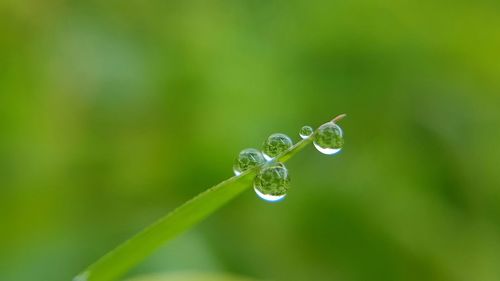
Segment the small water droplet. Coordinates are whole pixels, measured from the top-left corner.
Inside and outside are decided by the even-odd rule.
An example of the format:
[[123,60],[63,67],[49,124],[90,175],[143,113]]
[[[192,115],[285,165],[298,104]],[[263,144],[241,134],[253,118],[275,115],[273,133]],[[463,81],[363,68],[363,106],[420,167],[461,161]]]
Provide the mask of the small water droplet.
[[240,175],[241,173],[258,165],[265,163],[265,160],[263,154],[259,150],[252,148],[248,148],[241,151],[238,156],[234,163],[233,168],[235,175]]
[[311,126],[304,126],[300,129],[299,134],[299,136],[303,139],[305,139],[309,137],[313,134],[314,130]]
[[337,153],[342,149],[344,142],[342,129],[336,124],[329,122],[319,127],[314,139],[314,145],[318,151],[324,154],[331,155]]
[[270,135],[266,141],[264,142],[262,151],[264,156],[266,160],[270,160],[276,156],[289,149],[293,144],[292,140],[286,135],[284,134],[279,133],[275,133],[275,134]]
[[254,180],[254,189],[257,195],[264,200],[271,202],[275,202],[283,199],[286,195],[289,188],[290,177],[286,168],[282,163],[273,163],[261,169],[257,175]]

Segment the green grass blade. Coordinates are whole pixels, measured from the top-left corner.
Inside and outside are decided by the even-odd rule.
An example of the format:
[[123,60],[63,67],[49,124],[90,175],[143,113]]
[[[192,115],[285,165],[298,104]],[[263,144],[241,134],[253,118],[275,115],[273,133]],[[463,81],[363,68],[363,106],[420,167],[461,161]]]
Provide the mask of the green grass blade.
[[231,178],[203,192],[145,229],[141,232],[104,256],[85,271],[76,277],[73,281],[105,281],[114,280],[119,277],[168,241],[197,223],[209,215],[246,189],[250,187],[256,172],[254,169],[239,176]]
[[[91,265],[83,272],[74,278],[74,281],[108,281],[115,280],[121,276],[160,247],[170,240],[199,222],[245,190],[251,187],[258,168],[257,167],[237,176],[233,177],[199,194],[162,218],[113,250]],[[301,141],[296,144],[276,158],[278,162],[285,162],[311,142],[314,137],[309,138]],[[340,120],[340,116],[332,121]]]

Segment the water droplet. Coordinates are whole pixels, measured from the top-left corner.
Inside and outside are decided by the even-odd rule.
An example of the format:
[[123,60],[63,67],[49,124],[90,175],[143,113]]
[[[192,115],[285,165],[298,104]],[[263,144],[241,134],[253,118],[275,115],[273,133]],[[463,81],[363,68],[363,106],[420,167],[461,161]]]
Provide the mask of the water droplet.
[[267,140],[264,142],[263,147],[263,153],[266,160],[270,160],[276,156],[289,149],[293,144],[292,140],[286,135],[281,133],[277,133],[269,136]]
[[258,196],[263,199],[270,202],[275,202],[283,199],[286,195],[289,188],[290,177],[286,168],[283,164],[279,163],[274,163],[262,168],[257,175],[254,180],[254,189]]
[[241,151],[238,156],[234,163],[233,168],[235,175],[240,175],[241,173],[258,165],[265,163],[265,160],[263,155],[259,150],[252,148],[248,148]]
[[324,154],[331,155],[336,153],[341,150],[344,143],[342,129],[336,124],[329,122],[319,127],[314,139],[314,145],[317,149],[319,151]]
[[309,137],[313,134],[314,130],[311,126],[304,126],[300,129],[299,134],[302,139],[305,139]]

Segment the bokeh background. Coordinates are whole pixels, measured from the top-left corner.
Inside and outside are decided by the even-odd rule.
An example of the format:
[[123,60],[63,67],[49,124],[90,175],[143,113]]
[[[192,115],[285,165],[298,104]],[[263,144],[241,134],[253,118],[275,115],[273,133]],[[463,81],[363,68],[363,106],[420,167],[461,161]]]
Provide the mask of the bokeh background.
[[341,112],[350,116],[342,122],[346,140],[343,152],[330,158],[309,147],[287,163],[293,186],[285,201],[273,204],[262,201],[250,190],[142,263],[129,276],[158,272],[227,273],[262,280],[340,280],[345,281],[390,280],[500,280],[500,2],[492,0],[458,1],[431,0],[275,1],[64,1],[60,0],[30,1],[4,0],[0,2],[0,280],[68,280],[107,251],[196,194],[232,175],[232,161],[241,148],[258,147],[269,134],[282,131],[297,140],[299,127],[306,124],[318,126]]

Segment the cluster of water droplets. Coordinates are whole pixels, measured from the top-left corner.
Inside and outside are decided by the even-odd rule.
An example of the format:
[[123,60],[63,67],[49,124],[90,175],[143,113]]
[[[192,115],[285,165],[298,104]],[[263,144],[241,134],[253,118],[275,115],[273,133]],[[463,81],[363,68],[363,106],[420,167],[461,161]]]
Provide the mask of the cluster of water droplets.
[[[259,197],[270,202],[274,202],[282,200],[287,194],[289,187],[290,179],[287,168],[284,164],[277,161],[276,157],[288,150],[293,146],[293,141],[286,134],[277,133],[269,136],[262,145],[262,152],[254,148],[248,148],[241,151],[234,163],[233,170],[236,176],[244,172],[255,167],[260,168],[254,180],[254,190]],[[311,126],[303,126],[299,132],[299,136],[303,139],[313,138],[314,145],[318,151],[324,154],[331,155],[339,152],[342,148],[344,142],[342,129],[336,123],[330,122],[319,127],[315,132]]]

